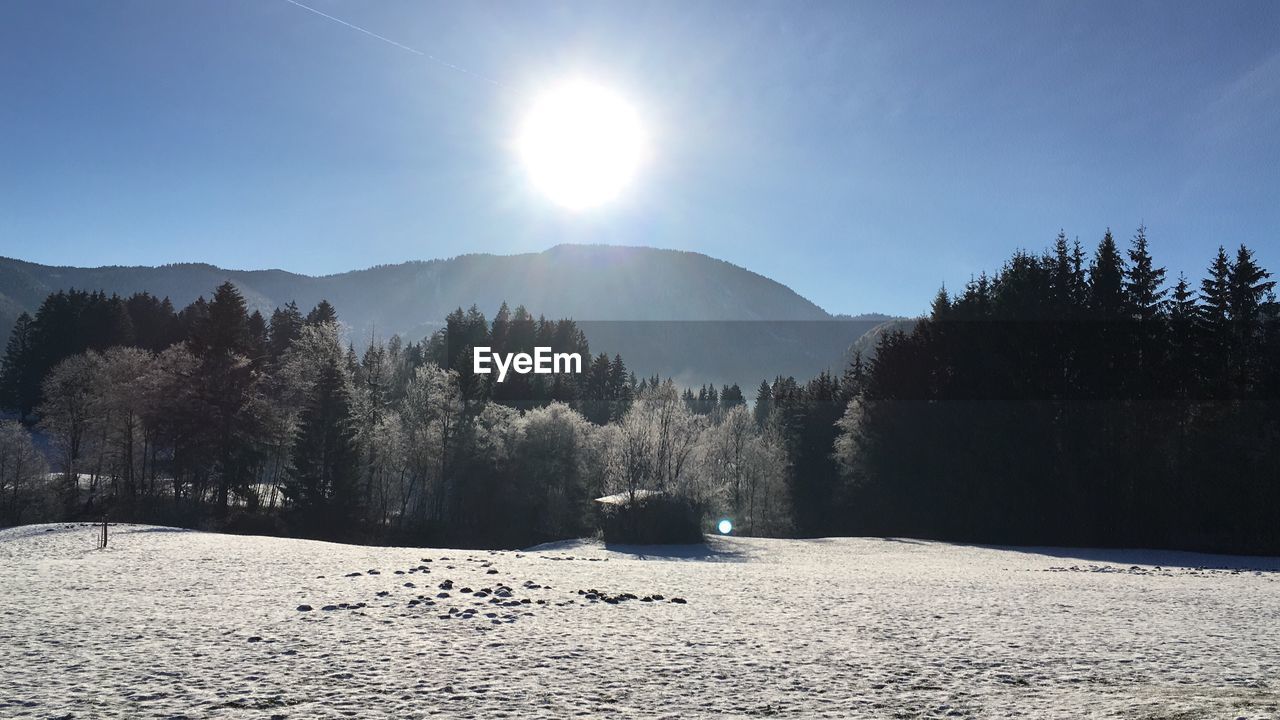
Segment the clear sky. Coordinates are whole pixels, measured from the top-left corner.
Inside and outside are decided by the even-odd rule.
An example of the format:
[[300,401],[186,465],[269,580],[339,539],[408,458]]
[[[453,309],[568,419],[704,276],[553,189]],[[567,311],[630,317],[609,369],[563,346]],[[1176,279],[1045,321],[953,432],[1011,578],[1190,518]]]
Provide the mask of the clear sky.
[[[941,282],[956,288],[976,272],[997,267],[1015,247],[1043,249],[1061,228],[1092,246],[1109,225],[1123,239],[1145,221],[1159,262],[1198,277],[1218,244],[1254,246],[1263,264],[1280,273],[1280,2],[1031,2],[515,2],[301,1],[440,60],[394,46],[280,0],[7,0],[0,4],[0,254],[51,264],[90,265],[203,261],[236,268],[278,267],[313,275],[469,252],[534,252],[564,241],[638,244],[701,251],[778,279],[832,312],[921,313]],[[652,159],[621,199],[589,211],[567,212],[533,191],[512,147],[522,117],[542,88],[581,75],[617,90],[636,106],[651,137]]]

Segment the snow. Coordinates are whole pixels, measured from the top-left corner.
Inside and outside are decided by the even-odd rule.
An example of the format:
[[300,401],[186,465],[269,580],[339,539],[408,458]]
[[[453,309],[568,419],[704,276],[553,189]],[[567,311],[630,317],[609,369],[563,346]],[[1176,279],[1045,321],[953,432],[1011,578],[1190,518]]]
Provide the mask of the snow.
[[[1121,551],[978,547],[909,540],[854,539],[778,540],[713,536],[705,547],[607,547],[581,540],[517,552],[360,547],[298,540],[220,535],[144,526],[113,526],[108,549],[96,550],[97,529],[88,525],[48,525],[0,530],[0,716],[5,718],[646,717],[1264,718],[1280,716],[1280,584],[1280,559]],[[591,602],[577,589],[662,597],[662,601]],[[460,592],[510,586],[512,607]],[[322,611],[341,602],[365,607]]]
[[638,500],[662,496],[663,492],[644,489],[639,489],[633,492],[622,492],[597,498],[593,501],[602,504],[620,506],[627,505],[631,500],[633,496]]

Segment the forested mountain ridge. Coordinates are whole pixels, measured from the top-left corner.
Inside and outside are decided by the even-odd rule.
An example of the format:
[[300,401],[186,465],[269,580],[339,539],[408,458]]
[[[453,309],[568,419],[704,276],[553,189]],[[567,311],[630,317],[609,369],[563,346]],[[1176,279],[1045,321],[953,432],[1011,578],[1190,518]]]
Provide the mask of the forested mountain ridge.
[[310,276],[279,270],[232,270],[198,262],[156,266],[56,267],[0,257],[0,329],[8,328],[19,311],[33,312],[50,292],[72,288],[130,294],[144,290],[182,307],[227,279],[242,289],[250,308],[267,312],[292,300],[305,307],[325,299],[344,309],[344,319],[354,330],[377,325],[380,334],[420,335],[428,323],[439,325],[453,308],[475,304],[490,313],[504,300],[546,310],[547,314],[586,320],[826,320],[831,315],[780,283],[732,264],[697,253],[653,248],[592,245],[559,245],[542,252],[512,255],[470,254],[447,259],[407,262],[323,276]]
[[[697,253],[653,248],[594,245],[559,245],[542,252],[512,255],[470,254],[447,259],[409,262],[317,277],[276,270],[229,270],[201,263],[99,268],[54,267],[0,257],[0,330],[5,338],[20,312],[33,313],[49,293],[72,288],[126,295],[146,291],[181,308],[228,280],[238,286],[249,308],[267,315],[292,300],[305,309],[324,299],[342,309],[342,321],[356,347],[364,347],[371,337],[397,335],[415,341],[440,328],[450,310],[475,305],[485,313],[494,313],[502,302],[534,308],[548,316],[583,320],[594,349],[636,358],[636,371],[688,378],[689,382],[752,383],[779,373],[806,376],[843,367],[849,346],[885,316],[833,316],[782,284],[738,266]],[[715,322],[702,328],[675,325],[667,321]],[[663,325],[629,325],[637,321],[664,321]]]

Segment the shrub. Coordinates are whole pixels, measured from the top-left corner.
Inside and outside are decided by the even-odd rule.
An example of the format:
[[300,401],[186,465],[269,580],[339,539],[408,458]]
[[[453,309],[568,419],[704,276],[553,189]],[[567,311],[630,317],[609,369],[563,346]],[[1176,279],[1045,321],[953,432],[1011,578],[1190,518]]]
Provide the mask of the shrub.
[[601,504],[600,524],[604,539],[609,543],[636,544],[684,544],[699,543],[703,542],[702,511],[687,499],[665,495],[653,495],[620,504]]

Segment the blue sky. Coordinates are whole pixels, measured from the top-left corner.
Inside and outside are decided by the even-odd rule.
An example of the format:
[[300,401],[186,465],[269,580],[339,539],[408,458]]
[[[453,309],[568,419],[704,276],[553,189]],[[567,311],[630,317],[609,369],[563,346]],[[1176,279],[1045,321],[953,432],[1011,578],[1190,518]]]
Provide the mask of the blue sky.
[[[461,73],[278,0],[10,1],[0,4],[0,254],[51,264],[92,265],[203,261],[236,268],[278,267],[311,275],[467,252],[535,252],[561,242],[637,244],[701,251],[778,279],[832,312],[921,313],[941,282],[956,288],[976,272],[997,267],[1015,247],[1043,249],[1061,228],[1092,246],[1109,225],[1123,239],[1145,221],[1159,262],[1197,278],[1219,244],[1249,243],[1266,266],[1280,272],[1280,2],[886,2],[442,3],[311,0],[307,4],[469,70]],[[541,88],[581,75],[615,88],[637,105],[653,139],[653,159],[623,199],[588,213],[565,212],[532,190],[511,146],[521,118]]]

